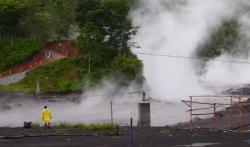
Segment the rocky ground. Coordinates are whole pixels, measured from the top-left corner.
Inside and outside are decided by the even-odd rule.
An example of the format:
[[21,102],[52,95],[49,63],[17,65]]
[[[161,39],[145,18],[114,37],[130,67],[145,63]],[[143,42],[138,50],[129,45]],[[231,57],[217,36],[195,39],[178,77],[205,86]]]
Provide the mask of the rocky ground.
[[[0,147],[30,147],[34,146],[39,147],[57,147],[61,146],[66,147],[109,147],[128,147],[131,140],[130,140],[128,128],[121,128],[120,134],[118,135],[111,132],[101,132],[103,131],[95,132],[87,132],[83,130],[77,129],[33,129],[11,128],[0,128]],[[207,130],[203,130],[191,132],[183,130],[177,130],[173,128],[165,127],[155,127],[153,128],[148,128],[144,129],[140,128],[133,128],[132,146],[137,147],[184,147],[188,146],[199,147],[207,146],[220,147],[248,147],[250,144],[250,133],[240,134],[236,132],[224,131],[220,131],[215,133]]]
[[234,95],[238,95],[250,97],[250,84],[246,84],[242,85],[236,86],[229,88],[229,89],[224,91],[224,93]]
[[64,94],[58,95],[60,94],[51,94],[37,95],[39,96],[27,94],[15,92],[0,92],[0,111],[9,110],[10,110],[14,107],[20,107],[26,103],[27,101],[44,102],[59,103],[63,103],[68,102],[77,103],[80,101],[81,95],[80,93]]

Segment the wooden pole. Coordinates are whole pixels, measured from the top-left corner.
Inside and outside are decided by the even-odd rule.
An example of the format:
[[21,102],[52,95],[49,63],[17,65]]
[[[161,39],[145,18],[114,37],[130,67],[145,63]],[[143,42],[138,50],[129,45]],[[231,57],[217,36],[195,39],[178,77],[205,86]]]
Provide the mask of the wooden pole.
[[129,138],[128,143],[128,147],[133,147],[133,120],[131,117],[130,121],[129,134],[128,140]]
[[230,106],[230,121],[229,119],[230,123],[230,127],[229,125],[230,129],[232,129],[232,113],[233,107],[232,109],[233,104],[232,106],[233,102],[233,99],[231,95]]
[[240,131],[241,135],[243,132],[243,128],[242,125],[243,127],[242,114],[241,101],[241,97],[239,97],[239,108],[240,122]]
[[190,96],[190,117],[189,128],[191,132],[193,131],[192,124],[192,96]]
[[113,105],[111,100],[110,104],[111,108],[111,124],[113,128]]
[[213,129],[215,133],[216,129],[216,104],[214,102],[213,107],[213,124],[212,122],[213,125]]

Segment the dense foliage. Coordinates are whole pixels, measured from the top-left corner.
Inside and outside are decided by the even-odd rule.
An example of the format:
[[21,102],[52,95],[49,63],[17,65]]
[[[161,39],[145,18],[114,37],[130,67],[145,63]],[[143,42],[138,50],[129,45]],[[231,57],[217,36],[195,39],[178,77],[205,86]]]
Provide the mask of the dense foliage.
[[0,40],[0,71],[3,71],[7,69],[32,58],[34,54],[38,53],[40,49],[40,43],[36,42],[31,41],[33,40],[27,39],[15,39],[15,44],[13,45],[11,45],[9,40],[8,40],[2,39],[4,40]]
[[84,6],[95,6],[93,7],[87,7],[84,9],[78,7],[78,15],[77,19],[80,25],[81,29],[81,35],[78,39],[85,41],[83,45],[84,49],[92,50],[97,49],[93,44],[100,44],[105,46],[103,47],[112,47],[117,50],[118,49],[124,49],[128,48],[128,41],[135,32],[134,28],[132,27],[131,22],[128,18],[129,7],[129,3],[125,0],[107,0],[99,1],[87,0],[85,1],[81,1],[79,6],[83,5]]
[[80,29],[80,35],[77,40],[77,42],[82,52],[88,55],[88,58],[91,58],[91,64],[93,69],[97,69],[101,68],[112,69],[111,73],[114,75],[121,75],[125,76],[126,80],[135,80],[137,76],[142,70],[142,65],[140,61],[131,53],[129,43],[128,43],[131,38],[136,32],[136,28],[133,27],[131,21],[128,17],[131,1],[125,0],[85,0],[83,1],[79,1],[79,4],[77,8],[77,15],[76,20],[78,21]]
[[[94,86],[101,82],[104,78],[116,78],[119,84],[123,85],[127,85],[132,81],[142,82],[143,78],[141,74],[142,68],[142,63],[138,60],[136,56],[131,53],[129,43],[130,38],[136,33],[136,29],[132,25],[131,21],[128,17],[130,6],[133,0],[1,0],[0,5],[0,20],[5,20],[0,22],[0,39],[9,40],[0,47],[8,48],[9,56],[15,58],[14,48],[25,54],[19,54],[22,60],[27,59],[33,54],[37,52],[37,42],[42,42],[65,39],[75,39],[76,44],[80,49],[79,55],[73,58],[62,59],[42,66],[29,72],[23,80],[17,83],[6,86],[2,89],[14,91],[23,91],[31,93],[35,93],[36,81],[40,84],[42,94],[51,92],[60,93],[65,93],[75,91],[81,91],[83,87],[90,86]],[[24,47],[20,47],[19,43],[16,38],[29,38],[29,45]],[[12,60],[17,62],[7,66],[1,65],[3,70],[22,61],[14,59],[7,60],[3,59],[5,62]],[[13,17],[6,18],[9,14]],[[14,22],[11,27],[9,22]]]
[[28,60],[37,53],[38,53],[41,48],[41,43],[48,41],[60,39],[69,38],[73,27],[76,26],[75,19],[75,8],[76,0],[0,0],[0,72]]
[[42,40],[44,41],[63,38],[68,38],[70,34],[70,31],[74,24],[75,14],[75,6],[76,1],[74,0],[15,0],[0,0],[0,38],[8,38],[12,39],[16,37],[26,37],[31,38],[35,40]]
[[[112,62],[111,65],[112,68],[114,73],[117,75],[119,75],[123,74],[128,81],[133,80],[137,78],[136,76],[141,75],[138,73],[141,73],[142,69],[142,65],[141,61],[139,61],[135,55],[131,54],[118,54]],[[137,77],[140,78],[137,80],[142,80],[141,77]]]

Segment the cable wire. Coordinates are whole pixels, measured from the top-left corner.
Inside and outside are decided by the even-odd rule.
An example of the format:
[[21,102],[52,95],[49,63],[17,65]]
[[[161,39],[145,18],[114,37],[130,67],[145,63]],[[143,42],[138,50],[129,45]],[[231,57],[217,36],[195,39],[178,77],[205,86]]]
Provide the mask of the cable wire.
[[[196,60],[204,60],[202,61],[206,60],[209,60],[209,58],[194,57],[182,56],[175,55],[161,54],[150,53],[142,52],[134,52],[137,54],[143,55],[158,56],[173,58],[185,59]],[[232,63],[245,64],[250,64],[250,62],[244,61],[228,60],[214,59],[211,61],[220,62]]]
[[133,92],[123,93],[109,94],[111,95],[106,94],[94,95],[87,95],[85,96],[83,95],[84,98],[100,97],[109,97],[122,95],[126,95],[139,94],[143,92],[144,91],[135,91]]

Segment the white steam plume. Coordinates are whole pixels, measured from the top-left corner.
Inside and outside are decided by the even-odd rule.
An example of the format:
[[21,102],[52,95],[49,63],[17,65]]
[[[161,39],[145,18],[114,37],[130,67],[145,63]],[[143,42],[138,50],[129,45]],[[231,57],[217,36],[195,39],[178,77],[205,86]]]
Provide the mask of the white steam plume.
[[[248,4],[247,0],[167,0],[139,0],[137,7],[131,14],[134,25],[140,27],[137,34],[132,41],[137,42],[141,49],[134,49],[134,53],[142,52],[192,57],[197,50],[198,46],[206,41],[207,38],[225,21],[233,18],[238,15],[242,16],[243,14],[239,13],[242,8]],[[199,77],[195,72],[196,70],[194,64],[197,60],[178,59],[165,57],[143,55],[139,54],[138,55],[144,64],[144,74],[149,85],[152,90],[150,94],[154,97],[160,97],[174,101],[179,101],[180,99],[184,99],[191,95],[209,94],[213,94],[214,91],[206,88],[203,85],[208,83],[216,86],[216,81],[227,82],[240,72],[242,72],[242,80],[246,78],[246,74],[239,70],[239,72],[231,71],[232,67],[236,68],[246,67],[243,65],[232,65],[229,63],[220,63],[218,64],[212,61],[207,67],[208,71],[203,77]],[[242,82],[236,79],[235,78],[232,82]],[[226,59],[224,54],[221,58]]]
[[[250,4],[249,0],[139,0],[138,6],[131,12],[131,17],[135,26],[139,26],[138,34],[134,37],[132,41],[137,42],[141,49],[133,49],[135,53],[142,52],[183,56],[193,56],[200,44],[204,43],[209,36],[221,25],[223,21],[228,20],[236,16],[241,24],[241,34],[250,39],[249,30],[250,26],[249,15],[240,11],[247,8]],[[186,107],[178,100],[187,98],[190,95],[209,94],[213,94],[213,90],[204,87],[204,82],[213,85],[230,81],[233,83],[250,82],[249,74],[250,72],[250,66],[242,64],[231,64],[211,61],[207,66],[207,72],[201,77],[196,74],[195,64],[196,60],[179,59],[156,56],[151,56],[138,54],[139,58],[144,62],[144,75],[151,90],[146,92],[153,98],[166,101],[169,103],[156,102],[152,102],[151,117],[154,126],[171,124],[187,120]],[[92,123],[94,122],[101,123],[110,121],[110,110],[109,105],[111,98],[114,103],[114,116],[115,122],[125,124],[129,122],[129,118],[132,117],[136,120],[138,111],[137,104],[141,98],[141,94],[129,95],[121,95],[116,93],[123,93],[137,91],[134,85],[127,89],[122,89],[118,92],[114,91],[118,88],[113,83],[108,82],[95,89],[89,91],[83,95],[79,102],[75,103],[58,102],[50,103],[43,101],[29,100],[31,99],[12,101],[7,103],[12,109],[0,111],[0,126],[22,126],[23,121],[32,121],[41,123],[40,113],[44,105],[48,105],[53,112],[53,123],[64,122],[75,123],[79,122],[84,123]],[[229,59],[250,61],[248,57],[243,59],[224,54],[217,59]],[[94,97],[98,95],[107,95],[107,97]],[[242,50],[248,50],[249,45]]]

